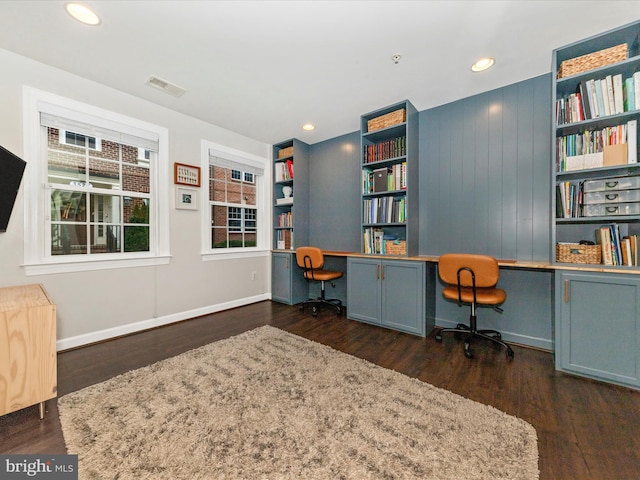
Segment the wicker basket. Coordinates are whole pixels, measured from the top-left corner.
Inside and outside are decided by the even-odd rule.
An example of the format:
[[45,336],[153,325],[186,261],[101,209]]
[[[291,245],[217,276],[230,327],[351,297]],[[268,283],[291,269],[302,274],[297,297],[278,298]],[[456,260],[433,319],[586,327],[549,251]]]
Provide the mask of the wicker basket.
[[564,61],[561,64],[557,74],[557,78],[564,78],[618,62],[626,60],[628,51],[627,44],[621,44],[616,46]]
[[406,255],[407,250],[406,249],[406,241],[402,240],[385,240],[385,250],[386,254],[391,255]]
[[293,146],[289,147],[283,148],[278,151],[278,157],[279,159],[293,155]]
[[400,109],[389,113],[375,118],[368,121],[367,126],[368,128],[368,132],[370,132],[395,125],[405,122],[406,118],[406,113],[405,109]]
[[601,245],[563,244],[556,244],[556,262],[572,263],[595,264],[601,264]]

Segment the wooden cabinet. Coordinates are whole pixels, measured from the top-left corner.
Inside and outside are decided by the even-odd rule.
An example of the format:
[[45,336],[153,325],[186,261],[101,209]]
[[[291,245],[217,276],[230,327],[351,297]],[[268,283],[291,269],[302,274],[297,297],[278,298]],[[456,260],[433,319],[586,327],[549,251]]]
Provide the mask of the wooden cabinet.
[[556,368],[563,371],[627,386],[640,387],[640,279],[636,275],[591,273],[562,273],[558,271],[556,275],[556,336],[555,340]]
[[55,397],[57,393],[56,320],[56,307],[48,296],[42,285],[35,284],[22,286],[0,288],[0,416],[40,403],[40,417],[44,417],[44,402]]
[[308,283],[303,277],[303,271],[296,265],[295,253],[283,252],[274,252],[272,255],[272,300],[291,305],[299,303],[308,299]]
[[362,175],[361,192],[362,214],[362,252],[367,254],[412,256],[418,253],[418,183],[419,179],[418,162],[418,112],[408,100],[361,116],[361,169]]
[[433,315],[427,315],[426,296],[427,289],[426,266],[424,262],[373,258],[349,257],[347,261],[347,293],[348,303],[347,314],[348,318],[370,323],[405,332],[423,336],[433,327]]

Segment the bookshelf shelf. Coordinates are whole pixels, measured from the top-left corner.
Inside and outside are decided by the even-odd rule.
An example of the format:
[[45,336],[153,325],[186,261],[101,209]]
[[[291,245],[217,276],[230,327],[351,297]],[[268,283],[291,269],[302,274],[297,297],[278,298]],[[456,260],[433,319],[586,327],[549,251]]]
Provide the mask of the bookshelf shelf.
[[[398,251],[397,245],[407,246],[403,255],[413,256],[418,252],[418,203],[417,198],[418,184],[418,117],[417,110],[409,101],[405,100],[361,116],[361,170],[362,174],[361,197],[361,252],[367,254],[384,255],[388,253],[386,247],[387,243],[395,245],[394,256]],[[402,119],[391,125],[371,131],[369,127],[374,124],[376,119],[403,110]]]

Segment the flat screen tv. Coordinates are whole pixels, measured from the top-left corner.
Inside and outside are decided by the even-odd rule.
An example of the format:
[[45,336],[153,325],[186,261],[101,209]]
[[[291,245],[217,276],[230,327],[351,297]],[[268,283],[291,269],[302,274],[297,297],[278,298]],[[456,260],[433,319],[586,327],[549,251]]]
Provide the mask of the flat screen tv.
[[0,146],[0,232],[6,232],[11,214],[20,185],[26,165],[26,162],[17,156]]

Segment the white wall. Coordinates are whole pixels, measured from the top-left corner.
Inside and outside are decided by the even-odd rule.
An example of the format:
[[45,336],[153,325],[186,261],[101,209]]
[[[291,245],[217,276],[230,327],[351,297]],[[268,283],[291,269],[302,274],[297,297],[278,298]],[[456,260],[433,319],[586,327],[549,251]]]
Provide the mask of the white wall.
[[[41,282],[57,305],[57,328],[58,348],[63,349],[162,324],[265,299],[270,298],[270,255],[241,259],[201,261],[200,212],[172,209],[170,221],[170,244],[172,257],[169,265],[34,276],[27,276],[21,266],[23,260],[24,210],[23,188],[21,188],[6,233],[0,233],[0,287]],[[268,159],[269,145],[153,104],[99,84],[0,49],[0,144],[23,158],[22,115],[22,89],[25,85],[158,125],[169,129],[169,169],[176,162],[199,165],[201,140],[206,140]],[[250,274],[255,271],[257,277],[253,281]]]

